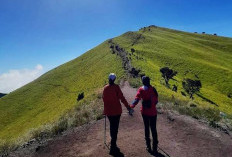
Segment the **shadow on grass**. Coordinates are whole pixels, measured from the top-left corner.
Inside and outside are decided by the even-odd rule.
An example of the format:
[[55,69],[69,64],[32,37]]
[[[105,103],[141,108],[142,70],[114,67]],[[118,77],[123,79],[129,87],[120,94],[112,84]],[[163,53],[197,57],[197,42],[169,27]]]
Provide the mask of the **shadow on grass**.
[[217,104],[209,99],[200,94],[197,93],[195,94],[204,100],[210,103],[211,104],[212,104],[218,107],[218,104]]

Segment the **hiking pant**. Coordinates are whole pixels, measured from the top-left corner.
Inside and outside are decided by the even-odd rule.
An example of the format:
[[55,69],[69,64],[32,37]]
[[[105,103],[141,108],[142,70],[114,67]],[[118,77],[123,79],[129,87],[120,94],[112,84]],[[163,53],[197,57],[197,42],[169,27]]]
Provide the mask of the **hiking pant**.
[[150,116],[144,115],[142,114],[143,119],[144,123],[145,137],[146,143],[149,148],[150,146],[150,128],[151,130],[151,131],[153,139],[153,148],[156,147],[157,147],[158,143],[157,131],[156,126],[157,116]]
[[111,144],[111,148],[115,148],[117,146],[116,144],[118,131],[120,118],[121,115],[116,115],[118,116],[107,116],[109,120],[110,124],[110,128]]

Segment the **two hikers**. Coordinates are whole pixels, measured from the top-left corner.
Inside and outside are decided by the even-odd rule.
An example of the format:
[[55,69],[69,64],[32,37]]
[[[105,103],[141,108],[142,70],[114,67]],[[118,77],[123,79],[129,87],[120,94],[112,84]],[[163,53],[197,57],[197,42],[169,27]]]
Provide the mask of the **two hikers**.
[[[104,87],[103,95],[104,109],[104,113],[108,118],[110,122],[110,126],[111,144],[110,153],[111,155],[115,155],[120,152],[120,151],[116,144],[119,124],[120,118],[122,111],[120,100],[125,106],[131,115],[132,111],[133,112],[132,108],[133,108],[138,104],[139,100],[143,99],[142,100],[141,113],[143,118],[145,131],[146,148],[148,152],[154,154],[154,155],[158,154],[157,149],[158,142],[156,126],[157,114],[156,105],[158,102],[158,94],[154,87],[151,86],[149,77],[143,76],[142,78],[143,86],[139,88],[137,93],[135,99],[131,105],[129,105],[122,92],[119,86],[114,83],[116,78],[115,74],[111,73],[109,76],[109,84]],[[150,133],[149,129],[151,129],[153,140],[153,149],[151,149],[151,146]]]

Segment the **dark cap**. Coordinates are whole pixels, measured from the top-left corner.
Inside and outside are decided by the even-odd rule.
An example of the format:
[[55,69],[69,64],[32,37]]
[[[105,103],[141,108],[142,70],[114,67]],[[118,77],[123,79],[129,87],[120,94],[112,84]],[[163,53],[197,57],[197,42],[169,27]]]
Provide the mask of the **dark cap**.
[[148,76],[144,76],[143,75],[142,80],[143,85],[148,86],[150,86],[150,78]]

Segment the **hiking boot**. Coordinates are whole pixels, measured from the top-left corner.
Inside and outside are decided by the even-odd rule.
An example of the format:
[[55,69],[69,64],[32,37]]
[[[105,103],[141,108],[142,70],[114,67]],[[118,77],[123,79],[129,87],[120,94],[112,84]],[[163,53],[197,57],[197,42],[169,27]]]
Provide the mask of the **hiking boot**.
[[159,157],[160,153],[156,150],[155,151],[153,150],[151,154],[157,157]]
[[146,148],[147,152],[152,153],[151,144],[150,139],[146,139]]
[[120,149],[116,146],[117,147],[111,147],[110,150],[109,154],[112,155],[118,155],[120,153]]
[[157,145],[153,145],[153,147],[152,154],[156,156],[157,155],[159,155],[159,153],[157,149]]
[[146,147],[146,151],[149,153],[152,153],[152,151],[151,147]]

